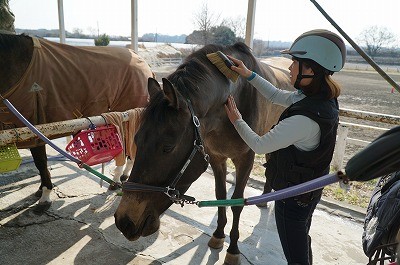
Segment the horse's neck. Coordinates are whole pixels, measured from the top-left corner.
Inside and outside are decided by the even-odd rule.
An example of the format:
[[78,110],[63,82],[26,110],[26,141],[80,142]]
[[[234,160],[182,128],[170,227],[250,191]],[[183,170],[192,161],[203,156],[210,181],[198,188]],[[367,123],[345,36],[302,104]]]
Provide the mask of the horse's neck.
[[[210,90],[205,90],[200,93],[196,98],[191,101],[194,102],[194,109],[199,118],[202,118],[206,116],[210,115],[210,112],[215,113],[215,109],[223,108],[223,105],[226,101],[228,97],[231,92],[230,87],[224,86],[219,86],[218,89],[211,89],[216,86],[205,86]],[[225,87],[225,89],[221,89]]]
[[2,69],[0,72],[0,93],[3,94],[17,83],[21,78],[27,69],[31,60],[33,52],[33,44],[32,39],[24,36],[16,36],[10,35],[8,41],[7,37],[2,34],[1,38],[4,39],[0,45],[0,65],[0,69]]
[[[210,131],[214,130],[221,125],[220,121],[224,119],[226,116],[224,105],[228,97],[231,92],[227,86],[220,86],[218,90],[214,91],[205,91],[195,99],[193,108],[196,116],[200,119],[201,126],[201,130],[202,134],[206,133]],[[226,87],[226,89],[221,89],[222,87]]]

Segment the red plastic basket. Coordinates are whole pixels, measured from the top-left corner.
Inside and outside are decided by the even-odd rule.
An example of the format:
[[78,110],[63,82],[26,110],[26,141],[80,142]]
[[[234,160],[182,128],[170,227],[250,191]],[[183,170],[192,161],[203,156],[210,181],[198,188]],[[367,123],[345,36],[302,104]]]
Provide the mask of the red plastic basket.
[[74,136],[71,142],[66,146],[66,150],[73,156],[89,166],[107,162],[111,160],[116,156],[123,150],[121,142],[120,137],[115,126],[113,125],[109,125],[105,126],[100,126],[94,129],[83,130]]

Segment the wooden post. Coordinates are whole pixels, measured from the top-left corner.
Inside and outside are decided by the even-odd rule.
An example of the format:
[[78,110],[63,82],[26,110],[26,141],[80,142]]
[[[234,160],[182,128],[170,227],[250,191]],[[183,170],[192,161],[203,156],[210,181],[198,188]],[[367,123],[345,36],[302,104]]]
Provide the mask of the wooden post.
[[[43,134],[49,138],[53,138],[63,134],[69,134],[71,135],[82,129],[86,129],[90,126],[90,121],[96,126],[106,125],[106,122],[102,116],[94,116],[89,118],[90,120],[83,118],[51,123],[43,124],[34,126]],[[0,147],[11,143],[27,141],[37,138],[37,135],[32,132],[28,127],[23,127],[19,128],[4,130],[0,131]],[[124,122],[129,120],[128,112],[120,112],[121,117]]]
[[339,124],[338,129],[336,143],[335,150],[332,161],[331,165],[334,171],[337,171],[342,170],[343,166],[343,162],[345,151],[347,135],[348,135],[348,129],[345,125]]
[[138,0],[131,0],[131,47],[133,51],[138,52]]
[[251,48],[253,48],[253,44],[254,26],[255,16],[256,4],[256,0],[248,0],[248,9],[247,16],[246,29],[245,44]]
[[66,36],[65,32],[64,17],[63,4],[63,0],[58,0],[58,11],[59,25],[59,29],[60,43],[66,43]]

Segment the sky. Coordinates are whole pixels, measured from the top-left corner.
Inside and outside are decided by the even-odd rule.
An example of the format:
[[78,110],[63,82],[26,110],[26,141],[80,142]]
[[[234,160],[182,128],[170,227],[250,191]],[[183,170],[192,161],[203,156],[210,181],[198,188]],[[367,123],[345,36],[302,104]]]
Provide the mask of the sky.
[[[208,9],[213,16],[221,19],[240,18],[246,19],[248,0],[138,0],[138,33],[139,37],[146,33],[154,33],[166,35],[174,35],[189,34],[198,29],[194,19],[203,5],[207,5]],[[273,41],[292,41],[300,34],[311,29],[322,28],[338,32],[325,18],[309,0],[256,0],[254,38]],[[400,44],[400,0],[319,0],[317,1],[331,17],[355,42],[362,31],[372,26],[385,27],[395,36]],[[96,33],[98,28],[100,34],[130,36],[131,32],[131,0],[64,0],[64,17],[65,29],[70,32],[77,28],[81,29],[85,34]],[[15,16],[15,27],[30,29],[58,29],[58,0],[10,0],[10,7]]]

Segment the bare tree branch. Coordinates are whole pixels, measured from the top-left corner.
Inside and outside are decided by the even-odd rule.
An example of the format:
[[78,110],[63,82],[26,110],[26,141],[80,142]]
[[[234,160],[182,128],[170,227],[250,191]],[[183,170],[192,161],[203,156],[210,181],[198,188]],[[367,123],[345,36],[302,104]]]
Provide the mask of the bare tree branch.
[[217,15],[211,12],[210,11],[207,5],[207,3],[203,3],[203,5],[199,12],[194,15],[195,24],[196,24],[198,29],[202,34],[203,40],[203,44],[208,44],[210,39],[210,30],[217,25],[220,15]]
[[245,37],[246,24],[246,20],[245,18],[241,16],[237,16],[237,17],[232,18],[227,18],[222,21],[221,25],[226,26],[232,30],[235,34],[237,38],[244,39]]
[[389,48],[388,46],[394,42],[395,41],[395,37],[393,33],[392,33],[385,27],[372,26],[372,27],[364,29],[361,34],[360,37],[360,41],[364,43],[365,44],[367,53],[372,57],[375,57],[382,49],[383,48]]

